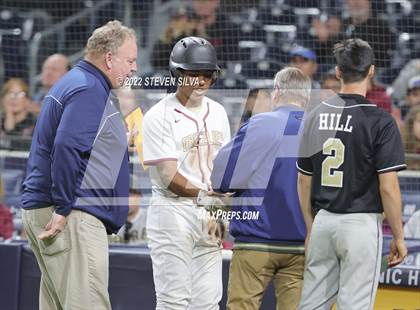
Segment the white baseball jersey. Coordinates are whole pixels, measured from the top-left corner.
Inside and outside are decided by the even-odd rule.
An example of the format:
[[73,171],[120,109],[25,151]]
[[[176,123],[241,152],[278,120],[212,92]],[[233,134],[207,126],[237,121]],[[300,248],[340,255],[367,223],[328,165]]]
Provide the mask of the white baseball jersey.
[[166,197],[176,197],[176,195],[169,191],[162,182],[154,165],[162,161],[173,160],[177,161],[178,172],[194,185],[207,191],[210,184],[210,177],[213,166],[213,161],[219,149],[230,140],[230,127],[226,112],[222,105],[207,97],[203,97],[202,108],[198,114],[194,113],[182,105],[174,93],[168,95],[151,108],[145,115],[143,124],[144,140],[144,164],[152,166],[150,172],[153,194]]

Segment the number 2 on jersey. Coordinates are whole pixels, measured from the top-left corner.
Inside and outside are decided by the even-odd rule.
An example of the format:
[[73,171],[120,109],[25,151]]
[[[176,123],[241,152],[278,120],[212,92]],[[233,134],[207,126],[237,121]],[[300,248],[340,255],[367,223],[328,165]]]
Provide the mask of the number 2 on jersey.
[[323,145],[323,154],[328,155],[322,163],[321,185],[324,186],[341,188],[343,185],[343,172],[332,169],[337,169],[343,164],[344,160],[345,146],[340,139],[336,138],[328,138]]

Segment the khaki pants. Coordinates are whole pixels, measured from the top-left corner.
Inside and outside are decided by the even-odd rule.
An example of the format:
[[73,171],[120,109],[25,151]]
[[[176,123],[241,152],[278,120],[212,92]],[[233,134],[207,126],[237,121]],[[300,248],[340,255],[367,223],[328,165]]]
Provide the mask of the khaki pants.
[[292,310],[297,308],[300,297],[303,282],[304,260],[304,254],[286,254],[249,250],[234,250],[230,268],[227,310],[243,310],[260,309],[263,295],[266,288],[271,280],[274,280],[277,303],[276,310]]
[[41,278],[39,304],[40,310],[54,310],[59,309],[70,310],[83,309],[96,310],[111,309],[108,292],[108,244],[106,231],[102,222],[95,217],[85,212],[73,210],[67,218],[67,223],[64,230],[53,238],[40,241],[37,236],[44,228],[51,218],[54,208],[49,207],[32,210],[23,210],[23,223],[41,271]]

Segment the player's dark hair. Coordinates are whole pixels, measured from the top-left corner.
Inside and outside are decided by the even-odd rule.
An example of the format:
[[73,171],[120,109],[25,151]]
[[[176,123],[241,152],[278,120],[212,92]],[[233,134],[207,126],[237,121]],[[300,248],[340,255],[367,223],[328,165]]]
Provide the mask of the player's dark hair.
[[341,72],[344,83],[352,83],[361,81],[367,77],[371,65],[374,65],[374,52],[367,42],[357,38],[352,38],[339,43],[335,44],[333,53],[336,60],[337,65]]

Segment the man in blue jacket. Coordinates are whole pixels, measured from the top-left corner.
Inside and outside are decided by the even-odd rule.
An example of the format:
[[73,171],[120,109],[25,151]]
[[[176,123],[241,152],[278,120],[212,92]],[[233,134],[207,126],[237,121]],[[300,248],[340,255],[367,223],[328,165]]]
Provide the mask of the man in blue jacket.
[[126,220],[128,209],[129,174],[126,131],[116,100],[110,93],[111,89],[121,87],[125,79],[136,71],[137,46],[135,32],[115,20],[94,31],[86,44],[85,58],[55,84],[45,97],[33,137],[22,194],[23,212],[23,223],[42,273],[40,289],[40,309],[111,309],[108,292],[108,250],[107,233],[117,232]]
[[[231,210],[236,213],[230,224],[230,232],[235,240],[229,280],[227,309],[232,310],[259,309],[264,292],[270,281],[274,279],[277,301],[277,309],[296,309],[300,296],[303,276],[304,260],[304,242],[306,234],[305,226],[301,212],[296,188],[297,174],[295,166],[299,147],[299,137],[302,129],[303,107],[308,101],[312,82],[298,68],[286,68],[277,73],[274,83],[273,102],[273,111],[256,115],[243,125],[232,141],[220,150],[214,162],[214,169],[212,175],[212,184],[215,190],[225,192],[235,192],[235,204]],[[258,220],[250,220],[249,212],[258,212]]]

